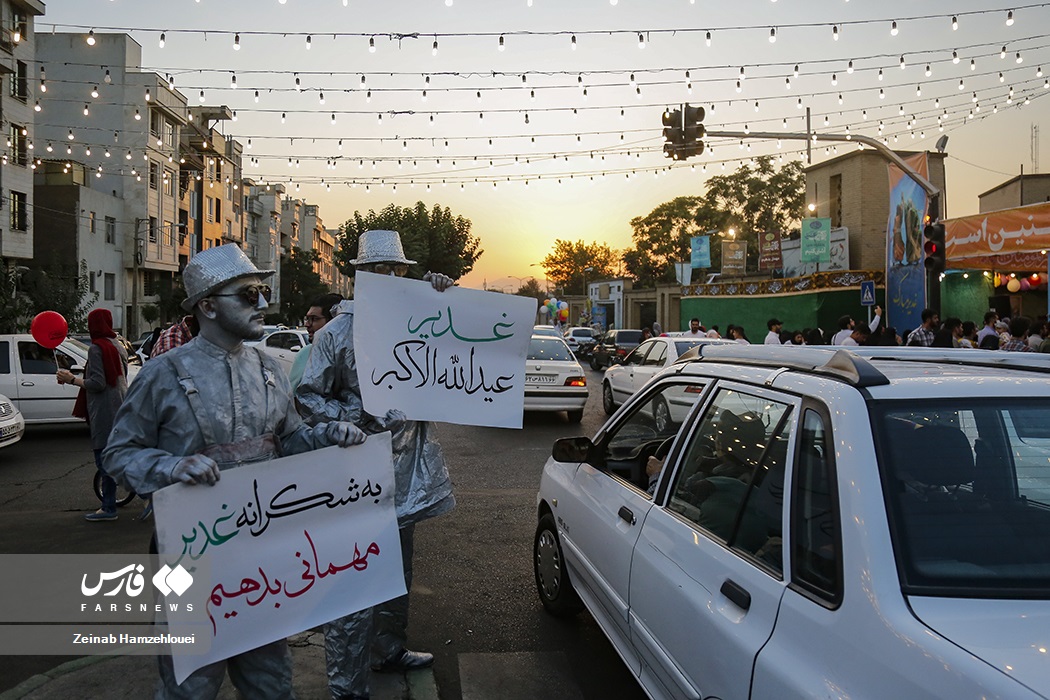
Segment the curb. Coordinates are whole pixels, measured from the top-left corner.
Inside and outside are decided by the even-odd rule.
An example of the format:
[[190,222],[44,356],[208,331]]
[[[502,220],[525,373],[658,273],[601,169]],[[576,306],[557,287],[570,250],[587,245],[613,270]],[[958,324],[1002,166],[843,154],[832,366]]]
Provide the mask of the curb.
[[32,676],[16,686],[0,694],[0,700],[18,700],[33,691],[53,680],[65,675],[117,657],[99,655],[84,657],[65,662],[45,673]]

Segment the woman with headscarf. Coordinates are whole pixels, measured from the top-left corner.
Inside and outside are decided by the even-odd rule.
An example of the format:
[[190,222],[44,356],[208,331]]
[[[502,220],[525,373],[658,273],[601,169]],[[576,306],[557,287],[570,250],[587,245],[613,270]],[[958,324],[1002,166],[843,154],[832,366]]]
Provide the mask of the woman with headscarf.
[[82,377],[77,377],[64,368],[57,371],[57,379],[59,383],[73,384],[81,388],[74,410],[74,416],[86,417],[89,425],[96,467],[102,474],[102,507],[94,513],[85,514],[85,519],[92,522],[112,521],[117,519],[115,498],[116,487],[115,480],[102,470],[101,455],[110,435],[117,410],[123,401],[127,390],[127,375],[128,361],[125,349],[116,339],[111,312],[105,309],[95,309],[88,314],[88,327],[92,342],[89,348],[87,363]]

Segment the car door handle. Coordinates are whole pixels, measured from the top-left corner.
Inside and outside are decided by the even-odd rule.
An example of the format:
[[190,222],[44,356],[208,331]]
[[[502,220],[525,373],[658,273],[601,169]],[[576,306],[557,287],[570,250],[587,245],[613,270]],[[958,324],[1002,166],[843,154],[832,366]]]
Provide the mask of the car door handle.
[[633,526],[636,522],[635,516],[631,510],[625,506],[621,506],[618,512],[618,516],[629,524]]
[[745,611],[749,610],[751,602],[751,597],[748,591],[730,579],[726,579],[722,585],[720,591],[723,595],[736,605]]
[[21,386],[31,387],[36,385],[34,382],[27,381],[23,381],[22,383],[21,381]]

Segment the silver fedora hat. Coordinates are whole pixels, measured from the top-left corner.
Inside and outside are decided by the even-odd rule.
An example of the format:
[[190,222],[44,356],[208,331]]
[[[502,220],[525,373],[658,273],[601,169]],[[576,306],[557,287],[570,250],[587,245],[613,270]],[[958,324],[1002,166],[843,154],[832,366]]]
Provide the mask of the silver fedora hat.
[[233,244],[226,244],[205,250],[195,255],[185,267],[182,274],[183,283],[188,298],[181,304],[184,310],[191,311],[199,301],[231,281],[248,276],[268,276],[273,274],[276,270],[259,270],[239,246]]
[[360,236],[359,243],[358,257],[350,261],[354,266],[382,262],[394,262],[408,264],[416,264],[415,260],[406,259],[399,233],[391,230],[371,230],[365,232]]

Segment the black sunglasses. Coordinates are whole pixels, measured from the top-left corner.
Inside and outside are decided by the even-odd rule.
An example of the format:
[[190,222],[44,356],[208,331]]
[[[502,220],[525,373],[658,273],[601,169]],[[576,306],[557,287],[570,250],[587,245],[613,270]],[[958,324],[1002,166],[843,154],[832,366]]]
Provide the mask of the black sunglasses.
[[271,301],[272,291],[270,285],[258,284],[256,285],[251,285],[242,289],[237,292],[222,294],[213,294],[209,296],[218,297],[239,297],[253,307],[258,305],[260,296],[264,298],[267,303]]

